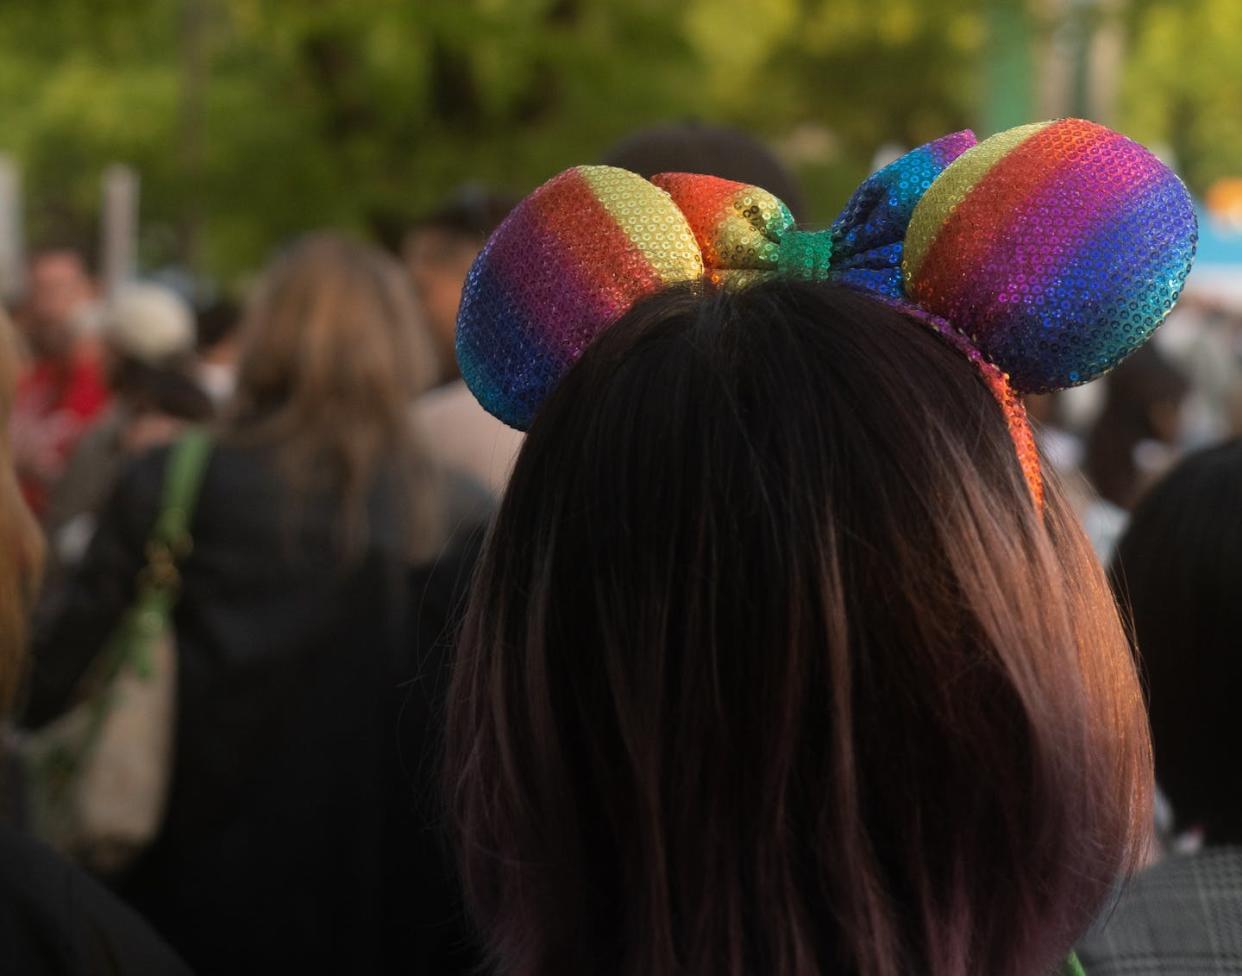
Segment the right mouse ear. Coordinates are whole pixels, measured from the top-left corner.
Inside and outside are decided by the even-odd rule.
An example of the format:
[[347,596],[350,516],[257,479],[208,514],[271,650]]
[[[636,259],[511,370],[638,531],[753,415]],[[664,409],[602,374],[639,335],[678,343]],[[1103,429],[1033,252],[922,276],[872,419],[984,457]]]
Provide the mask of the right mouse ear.
[[704,260],[686,219],[666,192],[634,173],[609,166],[579,166],[559,174],[522,200],[496,230],[475,261],[466,282],[457,321],[456,350],[462,377],[483,407],[511,427],[526,430],[542,402],[595,337],[624,314],[639,299],[673,283],[702,280]]
[[903,261],[906,295],[921,307],[949,321],[1024,394],[1046,392],[1085,383],[1112,368],[1148,339],[1176,302],[1196,252],[1197,224],[1192,201],[1184,185],[1165,164],[1138,143],[1095,123],[1073,118],[1024,126],[999,133],[959,156],[934,182],[915,208],[907,233]]

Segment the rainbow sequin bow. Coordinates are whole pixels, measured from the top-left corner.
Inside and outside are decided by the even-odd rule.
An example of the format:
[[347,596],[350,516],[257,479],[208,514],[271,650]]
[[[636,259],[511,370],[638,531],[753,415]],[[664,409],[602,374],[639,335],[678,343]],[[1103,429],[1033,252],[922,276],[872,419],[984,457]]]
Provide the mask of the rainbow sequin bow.
[[978,143],[971,132],[954,133],[914,150],[866,179],[828,230],[800,231],[782,201],[762,189],[699,174],[660,174],[650,181],[611,166],[580,166],[563,172],[525,198],[496,230],[470,271],[458,316],[457,355],[463,377],[484,408],[511,426],[526,430],[544,398],[597,335],[644,296],[674,283],[703,279],[733,287],[772,276],[831,281],[866,291],[934,327],[971,358],[1001,405],[1037,502],[1042,494],[1037,457],[1019,394],[1059,390],[1091,380],[1116,365],[1149,337],[1174,305],[1193,260],[1198,230],[1190,196],[1178,177],[1144,147],[1094,122],[1068,119],[1017,127]]

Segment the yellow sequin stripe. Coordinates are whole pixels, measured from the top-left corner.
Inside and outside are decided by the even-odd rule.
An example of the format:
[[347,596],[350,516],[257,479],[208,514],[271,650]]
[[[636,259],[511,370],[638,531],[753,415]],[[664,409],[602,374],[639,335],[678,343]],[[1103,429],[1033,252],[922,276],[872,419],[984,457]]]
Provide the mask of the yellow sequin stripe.
[[703,260],[698,244],[686,219],[667,193],[639,176],[625,172],[632,180],[632,186],[627,180],[624,193],[618,193],[618,173],[625,171],[605,166],[580,166],[578,171],[629,241],[641,252],[661,280],[668,283],[700,279],[704,272]]
[[944,170],[916,206],[906,232],[903,253],[903,275],[907,282],[917,274],[937,235],[954,210],[999,160],[1053,122],[1040,122],[1017,127],[992,137],[966,151]]

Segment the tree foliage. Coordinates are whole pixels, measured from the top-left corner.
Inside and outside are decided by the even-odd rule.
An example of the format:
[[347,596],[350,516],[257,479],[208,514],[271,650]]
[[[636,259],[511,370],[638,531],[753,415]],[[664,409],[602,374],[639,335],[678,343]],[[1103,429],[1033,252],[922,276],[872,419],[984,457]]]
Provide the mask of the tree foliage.
[[1132,11],[1132,42],[1123,92],[1124,116],[1129,132],[1137,139],[1170,147],[1188,184],[1201,192],[1217,178],[1242,176],[1242,26],[1242,5],[1233,0],[1138,0]]
[[[738,124],[778,143],[809,127],[820,134],[819,153],[802,160],[820,216],[829,217],[882,142],[912,143],[977,122],[987,44],[984,0],[464,0],[5,0],[0,6],[0,147],[22,163],[32,237],[88,227],[98,205],[100,172],[109,161],[128,161],[142,173],[143,264],[187,261],[228,280],[255,267],[275,244],[318,225],[391,226],[428,207],[462,180],[481,180],[521,192],[568,164],[596,158],[609,143],[639,125],[672,118],[701,118]],[[1217,75],[1232,70],[1242,14],[1232,0],[1136,0],[1130,16],[1134,56],[1126,87],[1126,118],[1141,137],[1173,143],[1196,181],[1236,167],[1242,138],[1237,86],[1221,86]]]

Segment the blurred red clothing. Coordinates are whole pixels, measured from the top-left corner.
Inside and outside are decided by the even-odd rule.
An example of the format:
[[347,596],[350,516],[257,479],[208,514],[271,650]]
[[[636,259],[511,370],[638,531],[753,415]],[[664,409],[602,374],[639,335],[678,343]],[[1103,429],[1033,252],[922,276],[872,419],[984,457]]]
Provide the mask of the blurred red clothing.
[[45,513],[51,488],[62,474],[77,442],[96,416],[109,404],[109,394],[100,364],[94,356],[78,353],[70,361],[42,360],[32,363],[19,379],[12,417],[13,447],[22,489],[28,504],[40,518]]

